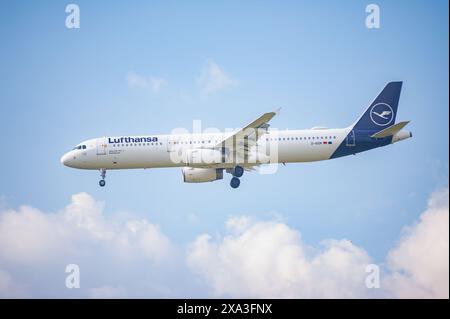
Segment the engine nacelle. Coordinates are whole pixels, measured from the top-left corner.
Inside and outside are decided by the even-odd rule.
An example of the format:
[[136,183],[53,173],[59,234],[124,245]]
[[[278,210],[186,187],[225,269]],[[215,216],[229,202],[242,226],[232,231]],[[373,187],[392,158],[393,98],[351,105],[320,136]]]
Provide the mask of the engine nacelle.
[[223,169],[207,168],[198,168],[186,167],[182,169],[183,178],[184,182],[189,183],[196,183],[209,182],[222,179],[223,177]]
[[224,162],[224,156],[220,150],[210,149],[187,149],[184,154],[184,163],[189,166],[205,166],[209,165],[213,166],[216,164],[220,164]]

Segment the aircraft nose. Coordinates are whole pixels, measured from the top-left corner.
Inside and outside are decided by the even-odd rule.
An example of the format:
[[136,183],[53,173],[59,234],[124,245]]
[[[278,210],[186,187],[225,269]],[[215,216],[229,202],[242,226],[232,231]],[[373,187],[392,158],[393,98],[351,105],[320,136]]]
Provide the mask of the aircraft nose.
[[68,166],[70,159],[70,155],[67,153],[63,155],[60,160],[61,164],[66,165],[64,166]]

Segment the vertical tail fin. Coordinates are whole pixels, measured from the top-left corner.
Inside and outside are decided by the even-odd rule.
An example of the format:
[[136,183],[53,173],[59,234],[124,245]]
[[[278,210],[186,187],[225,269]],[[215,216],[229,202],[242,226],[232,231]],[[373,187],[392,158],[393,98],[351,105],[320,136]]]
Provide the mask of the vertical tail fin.
[[359,118],[354,126],[354,129],[359,130],[379,131],[395,123],[395,121],[399,99],[402,86],[402,81],[397,82],[392,82],[388,83],[376,98],[370,105],[363,115]]

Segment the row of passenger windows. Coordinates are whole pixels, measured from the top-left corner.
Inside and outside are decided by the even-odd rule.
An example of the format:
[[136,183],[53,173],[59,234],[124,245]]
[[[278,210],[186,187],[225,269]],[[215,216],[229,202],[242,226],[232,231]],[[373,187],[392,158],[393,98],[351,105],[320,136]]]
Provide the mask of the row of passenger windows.
[[[170,144],[175,144],[173,145],[184,144],[201,144],[214,142],[211,140],[207,140],[209,141],[182,141],[176,142],[178,141],[170,142],[168,143]],[[217,140],[215,140],[215,143],[219,143],[219,141]]]
[[282,141],[289,140],[311,140],[320,140],[327,140],[336,139],[336,136],[314,136],[310,137],[296,137],[278,138],[266,138],[266,141],[279,141],[284,140]]
[[[312,137],[303,137],[271,138],[266,138],[266,141],[278,141],[293,140],[291,141],[298,140],[313,140],[317,139],[318,140],[322,140],[326,139],[327,140],[336,139],[336,136],[314,136]],[[161,142],[154,142],[150,143],[143,143],[117,144],[113,144],[113,147],[144,146],[152,146],[163,145],[163,143]],[[214,142],[211,140],[207,140],[209,141],[191,141],[169,142],[169,144],[177,145],[180,144],[201,144]],[[75,149],[85,149],[86,147],[85,145],[81,145],[74,148]],[[214,143],[218,143],[217,139]]]
[[[321,140],[325,139],[329,140],[334,139],[336,139],[336,136],[314,136],[312,137],[294,137],[280,138],[266,138],[266,141],[279,141],[284,140],[282,141],[289,140],[309,140],[313,139],[313,140],[317,139],[317,140],[321,139]],[[207,141],[183,141],[177,142],[178,141],[170,142],[168,143],[170,144],[175,144],[173,145],[182,144],[199,144],[210,143],[213,141],[209,140]],[[214,143],[218,143],[217,139]]]
[[113,147],[120,147],[143,146],[154,146],[163,145],[163,143],[159,142],[153,142],[151,143],[141,143],[119,144],[113,144]]

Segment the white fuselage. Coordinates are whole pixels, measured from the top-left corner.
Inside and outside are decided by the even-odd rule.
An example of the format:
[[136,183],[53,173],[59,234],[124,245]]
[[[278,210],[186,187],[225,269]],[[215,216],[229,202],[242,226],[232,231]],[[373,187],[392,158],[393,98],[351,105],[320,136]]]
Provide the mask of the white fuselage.
[[210,149],[234,133],[163,135],[148,135],[120,137],[105,137],[86,140],[62,157],[61,162],[66,166],[83,169],[124,169],[174,167],[219,167],[223,168],[232,167],[238,164],[242,166],[254,166],[266,162],[270,156],[270,163],[309,162],[329,159],[348,134],[351,128],[335,129],[320,129],[298,130],[269,131],[260,136],[257,143],[251,145],[249,153],[250,157],[244,161],[238,158],[227,158],[223,163],[201,163],[193,164],[186,160],[186,155],[191,150]]
[[412,133],[402,130],[410,121],[395,122],[396,114],[402,85],[401,81],[389,82],[361,116],[349,127],[337,129],[317,127],[307,130],[269,130],[269,123],[279,110],[265,113],[241,129],[225,133],[178,134],[107,137],[91,139],[81,143],[61,158],[63,164],[70,167],[84,169],[99,169],[101,173],[100,187],[105,186],[106,170],[149,168],[182,167],[183,182],[192,183],[209,182],[222,179],[224,171],[232,175],[230,186],[236,189],[240,184],[240,179],[246,170],[252,170],[256,166],[267,164],[320,161],[355,154],[391,144],[412,137]]

